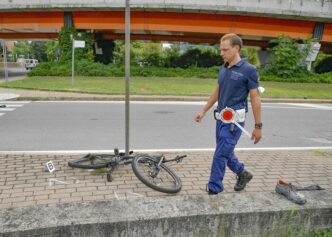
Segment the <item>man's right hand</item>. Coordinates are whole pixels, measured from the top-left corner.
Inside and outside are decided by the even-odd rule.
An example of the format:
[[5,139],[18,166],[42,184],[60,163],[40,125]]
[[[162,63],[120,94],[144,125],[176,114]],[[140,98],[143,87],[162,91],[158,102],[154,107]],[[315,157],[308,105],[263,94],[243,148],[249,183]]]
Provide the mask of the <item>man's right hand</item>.
[[205,113],[203,112],[201,112],[197,114],[195,118],[195,121],[199,123],[200,121],[201,123],[201,121],[205,115]]

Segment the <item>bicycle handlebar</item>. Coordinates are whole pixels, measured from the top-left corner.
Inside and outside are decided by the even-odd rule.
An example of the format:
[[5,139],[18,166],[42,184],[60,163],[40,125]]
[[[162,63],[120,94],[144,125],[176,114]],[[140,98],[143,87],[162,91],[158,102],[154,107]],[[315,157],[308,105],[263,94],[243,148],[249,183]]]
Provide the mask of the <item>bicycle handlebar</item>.
[[187,157],[187,155],[183,155],[181,156],[177,156],[173,159],[169,160],[164,159],[162,163],[171,162],[173,161],[180,162],[184,159],[183,158]]

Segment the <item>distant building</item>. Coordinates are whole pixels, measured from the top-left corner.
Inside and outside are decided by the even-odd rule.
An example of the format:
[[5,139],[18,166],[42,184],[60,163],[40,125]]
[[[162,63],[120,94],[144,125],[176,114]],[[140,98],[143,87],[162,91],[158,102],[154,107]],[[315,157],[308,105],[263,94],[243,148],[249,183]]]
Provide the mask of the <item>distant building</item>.
[[8,52],[12,52],[14,45],[14,41],[6,41],[7,51]]

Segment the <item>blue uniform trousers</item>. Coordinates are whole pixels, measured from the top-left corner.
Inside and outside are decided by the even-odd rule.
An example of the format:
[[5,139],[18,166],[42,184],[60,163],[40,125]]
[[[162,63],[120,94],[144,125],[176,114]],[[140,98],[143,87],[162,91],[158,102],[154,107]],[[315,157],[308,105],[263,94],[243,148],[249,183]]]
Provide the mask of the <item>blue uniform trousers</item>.
[[[235,130],[231,131],[230,129],[232,125],[224,123],[217,119],[216,130],[216,147],[212,164],[210,179],[208,185],[209,189],[214,192],[218,193],[223,191],[222,181],[225,174],[225,170],[226,166],[231,169],[234,173],[239,174],[244,170],[244,164],[239,162],[237,157],[235,156],[234,151],[236,145],[241,135],[242,131],[235,125],[233,125]],[[244,127],[244,122],[239,124]]]

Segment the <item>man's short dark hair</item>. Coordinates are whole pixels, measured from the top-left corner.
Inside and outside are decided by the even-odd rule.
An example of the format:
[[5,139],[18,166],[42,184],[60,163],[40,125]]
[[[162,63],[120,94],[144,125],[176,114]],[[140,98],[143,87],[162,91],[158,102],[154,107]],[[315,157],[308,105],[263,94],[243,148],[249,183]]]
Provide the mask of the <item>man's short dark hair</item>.
[[241,49],[243,44],[242,41],[242,39],[237,35],[233,33],[228,33],[230,34],[226,34],[221,37],[221,41],[229,40],[232,46],[238,45],[239,47],[239,49]]

